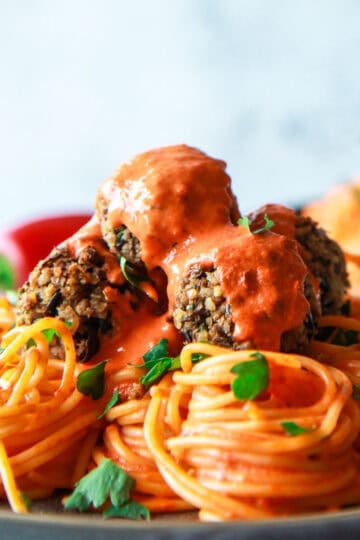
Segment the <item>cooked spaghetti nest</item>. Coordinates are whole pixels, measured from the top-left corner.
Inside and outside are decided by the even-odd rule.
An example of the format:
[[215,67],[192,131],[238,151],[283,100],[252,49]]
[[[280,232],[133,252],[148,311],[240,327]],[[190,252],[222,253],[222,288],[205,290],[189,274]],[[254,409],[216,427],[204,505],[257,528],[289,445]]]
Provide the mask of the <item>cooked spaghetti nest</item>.
[[[99,405],[92,401],[76,390],[76,377],[78,369],[76,362],[74,343],[71,332],[67,326],[57,319],[48,317],[39,320],[28,327],[15,327],[3,335],[1,344],[3,348],[0,358],[0,469],[2,480],[2,495],[6,495],[13,510],[18,512],[27,511],[20,493],[24,492],[32,498],[43,498],[52,494],[55,488],[72,488],[76,476],[85,474],[89,459],[83,460],[82,447],[90,431],[98,429],[97,417]],[[42,331],[50,328],[57,332],[64,350],[64,360],[52,358],[49,351],[49,345]]]
[[[155,512],[168,512],[198,509],[200,520],[221,520],[261,518],[360,503],[359,460],[356,441],[360,430],[360,413],[358,401],[352,399],[353,385],[358,376],[358,346],[343,347],[321,342],[312,342],[313,352],[321,361],[299,355],[262,351],[269,368],[269,385],[254,400],[238,399],[231,388],[236,375],[230,371],[234,366],[248,361],[256,351],[233,351],[204,343],[193,343],[184,347],[180,355],[181,369],[168,373],[140,399],[120,403],[112,407],[102,420],[97,419],[107,397],[124,383],[140,377],[144,371],[132,365],[117,371],[110,366],[106,373],[106,396],[96,402],[76,389],[76,378],[83,368],[77,363],[71,330],[61,321],[48,317],[37,321],[28,327],[13,327],[3,334],[0,361],[0,471],[2,482],[1,495],[7,499],[15,512],[27,511],[21,494],[26,493],[32,498],[47,498],[58,488],[72,489],[76,481],[108,456],[136,480],[133,498]],[[54,329],[64,350],[64,360],[52,358],[43,330]],[[358,330],[360,324],[356,319],[327,317],[320,324]],[[295,437],[284,427],[289,423],[301,429]],[[193,365],[193,354],[204,355],[204,359]]]
[[[135,498],[155,511],[173,511],[193,507],[198,508],[201,520],[222,520],[269,517],[360,502],[360,489],[358,485],[358,455],[353,446],[360,430],[360,411],[357,403],[352,398],[352,382],[342,371],[309,358],[291,354],[264,352],[270,368],[270,389],[253,401],[237,399],[230,388],[235,376],[230,370],[235,364],[248,361],[253,351],[232,351],[203,343],[192,343],[183,348],[180,358],[182,370],[167,374],[142,400],[121,404],[108,411],[103,443],[92,453],[96,464],[105,456],[111,458],[137,480]],[[299,392],[296,397],[276,395],[276,375],[287,370],[287,381],[291,383],[288,394]],[[288,421],[302,427],[305,432],[291,437],[283,427]],[[194,366],[191,361],[194,352],[209,356]],[[302,400],[301,393],[310,382],[311,387]]]

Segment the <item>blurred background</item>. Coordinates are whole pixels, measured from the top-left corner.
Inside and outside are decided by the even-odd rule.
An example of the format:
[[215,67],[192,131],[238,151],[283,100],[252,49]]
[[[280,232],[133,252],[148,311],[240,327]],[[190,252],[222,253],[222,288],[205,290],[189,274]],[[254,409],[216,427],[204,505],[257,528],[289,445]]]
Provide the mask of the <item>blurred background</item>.
[[281,0],[0,0],[0,196],[1,202],[0,227],[8,226],[30,217],[63,211],[92,209],[96,188],[122,161],[137,153],[157,146],[185,142],[226,160],[242,210],[248,210],[267,201],[290,203],[306,201],[321,194],[330,186],[360,171],[360,70],[358,57],[360,49],[360,2],[353,0],[304,0],[300,2]]

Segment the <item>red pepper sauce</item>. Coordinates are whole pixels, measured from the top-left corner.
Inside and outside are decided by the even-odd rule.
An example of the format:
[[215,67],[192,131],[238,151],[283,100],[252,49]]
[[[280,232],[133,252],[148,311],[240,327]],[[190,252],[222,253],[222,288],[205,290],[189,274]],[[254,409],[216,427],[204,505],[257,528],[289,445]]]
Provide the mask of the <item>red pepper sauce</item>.
[[[272,231],[254,235],[242,227],[234,225],[234,218],[238,212],[223,161],[213,159],[196,149],[181,145],[157,149],[140,155],[121,166],[117,173],[101,186],[98,194],[108,202],[108,218],[113,229],[125,224],[140,242],[142,259],[150,271],[159,267],[165,272],[168,281],[167,290],[169,309],[166,314],[156,315],[156,307],[147,299],[139,310],[133,312],[122,306],[123,299],[114,298],[113,313],[117,323],[117,334],[104,342],[100,352],[102,357],[111,357],[117,367],[141,361],[142,355],[162,337],[168,337],[173,355],[180,350],[182,339],[170,321],[176,293],[191,264],[200,263],[218,270],[224,296],[231,307],[235,341],[251,340],[259,348],[279,351],[281,334],[301,324],[309,310],[309,305],[304,295],[304,281],[308,271],[299,254],[297,243],[293,240],[296,216],[291,210],[274,204],[264,208],[276,225]],[[70,240],[69,244],[75,252],[85,244],[94,243],[99,247],[104,246],[98,221],[95,217]],[[109,254],[106,259],[109,282],[123,281],[116,256]],[[263,226],[263,208],[251,219]],[[98,207],[98,219],[102,218]]]

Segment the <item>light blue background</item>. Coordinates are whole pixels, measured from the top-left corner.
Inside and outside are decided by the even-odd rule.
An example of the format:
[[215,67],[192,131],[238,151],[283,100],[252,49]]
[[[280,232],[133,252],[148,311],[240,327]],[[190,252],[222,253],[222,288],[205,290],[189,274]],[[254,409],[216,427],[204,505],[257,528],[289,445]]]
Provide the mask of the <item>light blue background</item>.
[[155,146],[183,142],[200,147],[212,155],[225,159],[242,209],[246,211],[266,201],[292,202],[305,200],[321,193],[330,185],[360,171],[360,2],[348,0],[128,0],[0,0],[0,225],[5,226],[31,216],[69,209],[87,209],[92,207],[97,186],[124,159]]

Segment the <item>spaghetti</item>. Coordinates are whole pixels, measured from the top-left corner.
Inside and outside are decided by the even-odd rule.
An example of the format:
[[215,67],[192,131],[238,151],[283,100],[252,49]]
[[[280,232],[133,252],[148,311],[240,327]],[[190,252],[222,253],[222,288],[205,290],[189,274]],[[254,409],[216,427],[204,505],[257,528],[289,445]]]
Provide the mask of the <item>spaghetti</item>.
[[[14,512],[26,512],[25,498],[47,498],[58,488],[75,490],[65,503],[67,509],[102,509],[104,516],[148,517],[148,512],[172,512],[198,508],[200,520],[235,520],[287,515],[360,503],[359,453],[360,413],[359,406],[360,362],[358,305],[350,317],[339,316],[349,284],[343,252],[314,222],[281,205],[267,205],[241,218],[225,169],[226,164],[184,144],[146,152],[125,163],[98,191],[95,216],[36,265],[18,295],[16,311],[6,298],[0,298],[0,497],[7,498]],[[299,354],[310,351],[310,357]]]
[[[184,347],[180,356],[181,370],[168,374],[142,398],[118,404],[109,410],[103,422],[97,419],[105,400],[94,401],[75,390],[78,372],[70,329],[57,319],[45,318],[26,328],[13,328],[4,334],[2,343],[5,347],[1,355],[0,390],[0,472],[2,480],[2,492],[15,512],[27,511],[20,494],[25,493],[32,498],[48,497],[57,488],[71,488],[87,471],[108,456],[137,480],[134,498],[154,512],[171,512],[198,508],[201,520],[247,519],[275,516],[360,503],[358,455],[355,444],[360,430],[360,412],[358,404],[352,397],[352,382],[358,380],[360,358],[356,346],[346,347],[313,341],[312,352],[323,361],[292,354],[264,352],[270,371],[269,387],[254,401],[237,399],[231,389],[234,374],[230,371],[233,365],[247,361],[252,351],[234,351],[203,343],[193,343]],[[142,370],[129,366],[117,372],[110,369],[107,376],[107,395],[124,382],[140,376]],[[64,360],[51,358],[48,344],[42,332],[47,328],[53,328],[61,338],[65,352]],[[359,329],[358,320],[342,317],[325,317],[321,325]],[[283,428],[287,421],[293,423],[304,431],[293,437]],[[208,358],[192,365],[192,355],[200,353]],[[30,339],[34,340],[35,346],[26,347]]]
[[[51,494],[55,488],[72,488],[74,471],[83,468],[73,457],[79,455],[79,461],[82,457],[82,446],[88,443],[88,433],[97,427],[100,404],[86,399],[75,387],[77,370],[74,344],[70,330],[61,321],[51,318],[43,318],[27,328],[15,327],[3,336],[2,343],[4,349],[0,356],[0,430],[1,442],[0,453],[2,484],[12,509],[17,512],[25,511],[24,504],[19,500],[18,491],[23,492],[32,498],[42,498]],[[41,331],[50,328],[54,329],[61,338],[65,353],[63,361],[50,357],[48,343]],[[30,339],[34,345],[29,346]]]

